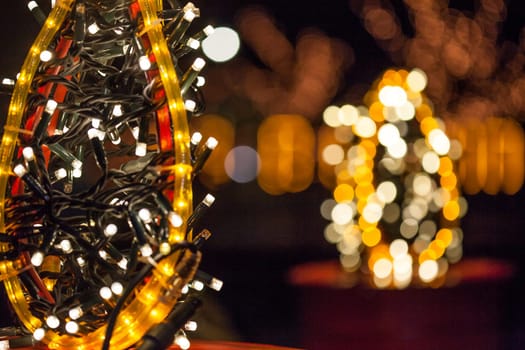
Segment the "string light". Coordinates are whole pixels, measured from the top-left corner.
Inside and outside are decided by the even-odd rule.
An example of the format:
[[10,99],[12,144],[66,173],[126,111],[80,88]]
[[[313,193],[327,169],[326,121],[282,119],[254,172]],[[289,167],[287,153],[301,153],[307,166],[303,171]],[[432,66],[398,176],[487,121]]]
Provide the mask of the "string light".
[[71,334],[76,334],[79,330],[79,326],[77,322],[73,321],[68,321],[65,326],[66,333],[67,332]]
[[107,225],[104,230],[104,234],[109,237],[113,236],[117,233],[118,229],[118,228],[115,224],[111,223]]
[[190,99],[189,99],[185,101],[184,105],[186,110],[190,112],[194,112],[195,111],[197,106],[196,102]]
[[123,293],[124,289],[123,285],[119,282],[113,282],[111,286],[111,291],[116,295],[121,295]]
[[35,130],[33,135],[35,139],[39,140],[43,137],[46,130],[53,114],[55,111],[57,106],[57,102],[51,99],[49,100],[48,100],[45,107],[44,112]]
[[48,62],[53,58],[53,54],[52,52],[48,50],[45,50],[40,53],[40,60],[43,62]]
[[196,86],[199,87],[203,87],[205,85],[205,81],[206,81],[204,77],[200,76],[198,76],[196,80]]
[[175,340],[175,344],[177,344],[182,350],[186,350],[190,348],[190,342],[186,336],[181,334],[180,334],[176,336]]
[[82,308],[78,306],[69,310],[68,314],[69,316],[72,320],[76,320],[80,318],[83,314]]
[[200,58],[196,58],[191,67],[183,76],[181,80],[181,93],[183,93],[187,92],[189,88],[194,82],[200,72],[204,67],[205,63],[204,59]]
[[184,329],[187,331],[196,331],[198,326],[196,322],[194,321],[189,321],[185,324]]
[[[156,0],[116,1],[112,6],[94,1],[63,0],[55,5],[47,18],[35,1],[29,1],[28,8],[42,24],[41,32],[30,49],[14,89],[0,149],[0,235],[5,236],[0,243],[0,251],[7,270],[4,281],[9,299],[27,333],[50,348],[73,349],[79,348],[124,349],[140,343],[142,337],[161,320],[172,314],[183,320],[171,334],[184,327],[199,291],[207,287],[217,290],[218,282],[193,281],[200,261],[200,248],[210,233],[193,234],[196,223],[213,203],[214,197],[209,195],[192,211],[192,172],[201,168],[218,142],[211,137],[195,154],[190,154],[189,118],[200,113],[204,104],[199,88],[203,84],[198,75],[206,64],[200,57],[186,70],[178,66],[181,57],[199,47],[209,28],[191,37],[186,34],[189,25],[200,13],[190,2],[182,10],[177,6],[165,10]],[[19,279],[19,266],[26,266],[35,272]],[[186,285],[199,286],[181,298]],[[191,302],[180,311],[175,306],[187,303]],[[172,19],[159,20],[168,12]]]
[[107,300],[111,298],[113,294],[110,288],[106,286],[105,286],[101,288],[99,292],[100,296],[105,300]]
[[49,201],[49,195],[46,190],[38,180],[31,174],[27,170],[22,164],[18,164],[14,167],[13,171],[18,177],[22,178],[27,185],[37,194],[42,198]]
[[47,326],[52,329],[58,328],[60,324],[60,321],[57,316],[51,315],[47,317],[46,322]]
[[139,57],[139,67],[144,71],[148,71],[151,67],[151,63],[148,57],[144,55],[144,56]]
[[44,258],[44,253],[40,251],[36,251],[31,257],[31,264],[32,262],[33,266],[38,267],[42,265]]
[[40,341],[44,339],[45,334],[45,330],[42,328],[37,328],[33,333],[33,337],[36,341]]
[[94,35],[99,32],[100,29],[96,23],[91,23],[93,24],[89,25],[87,29],[90,34]]

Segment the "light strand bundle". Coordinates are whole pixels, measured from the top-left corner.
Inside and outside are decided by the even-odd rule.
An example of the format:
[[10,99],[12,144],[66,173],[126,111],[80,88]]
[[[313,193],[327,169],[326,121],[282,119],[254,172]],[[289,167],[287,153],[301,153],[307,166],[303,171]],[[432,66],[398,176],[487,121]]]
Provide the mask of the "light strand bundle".
[[[200,260],[200,243],[208,234],[192,237],[196,219],[203,213],[192,213],[192,179],[201,148],[191,151],[188,118],[202,110],[203,100],[198,89],[178,65],[188,51],[188,22],[199,15],[199,10],[190,3],[183,7],[173,0],[166,6],[159,0],[63,0],[56,3],[29,52],[14,89],[0,149],[0,272],[9,298],[25,330],[52,348],[74,349],[127,348],[138,342],[145,333],[168,315],[195,274]],[[187,112],[184,105],[190,99],[197,107]],[[179,83],[187,87],[182,95]]]

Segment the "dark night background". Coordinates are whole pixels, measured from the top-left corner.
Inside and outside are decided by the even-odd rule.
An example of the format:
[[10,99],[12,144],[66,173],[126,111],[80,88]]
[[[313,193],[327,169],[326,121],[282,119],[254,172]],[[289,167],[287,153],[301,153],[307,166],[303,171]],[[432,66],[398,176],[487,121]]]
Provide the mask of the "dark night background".
[[[317,182],[301,193],[271,196],[263,192],[254,181],[247,184],[231,183],[213,191],[217,200],[202,224],[214,234],[204,252],[202,269],[224,280],[224,290],[212,297],[231,321],[232,338],[244,341],[301,347],[301,342],[298,328],[297,291],[287,280],[287,271],[296,264],[337,258],[336,248],[324,241],[323,230],[327,223],[319,214],[320,203],[331,194]],[[339,94],[333,99],[341,99],[349,86],[367,86],[375,80],[380,73],[393,64],[365,30],[360,20],[351,10],[347,1],[253,1],[227,0],[223,1],[194,1],[202,13],[202,20],[213,24],[235,26],[235,18],[241,8],[253,3],[262,6],[274,17],[279,28],[293,43],[301,29],[314,26],[331,37],[342,39],[354,49],[355,61],[348,69]],[[509,326],[517,344],[524,344],[524,324],[523,277],[525,237],[524,190],[513,196],[480,194],[468,197],[469,211],[462,225],[465,234],[464,245],[466,257],[494,257],[512,262],[518,268],[512,290],[507,301],[510,309],[515,310],[509,317]],[[39,29],[22,0],[4,0],[0,14],[0,43],[3,49],[0,58],[0,76],[13,77],[21,65],[26,53]],[[516,42],[525,23],[525,7],[522,1],[507,1],[507,19],[502,25],[502,38]],[[391,1],[408,31],[407,15],[402,1]],[[466,11],[473,10],[475,1],[451,1],[450,5]],[[258,64],[256,56],[249,47],[243,46],[240,53]],[[196,182],[195,198],[202,198],[208,190]],[[6,114],[8,98],[2,94],[0,98],[2,114]]]

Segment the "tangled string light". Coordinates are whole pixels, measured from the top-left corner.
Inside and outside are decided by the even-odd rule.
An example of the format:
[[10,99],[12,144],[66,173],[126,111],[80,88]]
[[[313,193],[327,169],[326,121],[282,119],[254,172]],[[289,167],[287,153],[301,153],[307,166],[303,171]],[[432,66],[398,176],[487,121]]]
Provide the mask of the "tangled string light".
[[189,2],[183,8],[177,1],[141,0],[58,0],[47,17],[35,1],[29,2],[29,9],[43,26],[29,52],[14,86],[0,149],[0,272],[10,301],[23,327],[21,333],[34,342],[43,342],[51,349],[124,349],[133,345],[157,349],[167,345],[164,338],[173,336],[182,348],[189,347],[183,331],[185,323],[199,303],[194,294],[205,285],[219,290],[222,282],[197,270],[201,258],[200,247],[210,234],[206,230],[193,236],[194,225],[214,201],[210,194],[193,209],[192,198],[192,181],[217,143],[213,137],[202,143],[198,134],[190,137],[187,119],[203,110],[203,102],[199,87],[202,83],[199,73],[205,64],[201,58],[195,59],[185,71],[180,66],[213,29],[209,26],[190,36],[188,29],[193,19],[199,16],[199,9]]
[[404,70],[388,70],[367,94],[364,100],[369,107],[346,105],[341,107],[331,106],[324,111],[324,122],[334,128],[336,143],[327,146],[323,151],[324,161],[335,166],[337,183],[333,192],[334,198],[323,203],[321,210],[324,217],[332,221],[326,228],[325,236],[328,241],[337,245],[343,267],[351,271],[362,269],[370,276],[375,286],[382,288],[392,287],[403,288],[415,281],[424,284],[432,284],[445,274],[449,264],[459,261],[462,254],[462,232],[458,222],[466,211],[466,200],[460,195],[454,162],[461,156],[461,144],[447,137],[444,122],[433,114],[432,105],[423,92],[427,82],[425,73],[417,68],[409,72]]

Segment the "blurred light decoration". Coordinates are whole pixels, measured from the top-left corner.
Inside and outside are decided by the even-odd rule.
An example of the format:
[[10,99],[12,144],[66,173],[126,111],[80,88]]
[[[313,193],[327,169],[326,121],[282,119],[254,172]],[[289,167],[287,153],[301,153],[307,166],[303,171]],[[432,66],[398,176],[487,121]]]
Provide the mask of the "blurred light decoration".
[[211,137],[204,143],[189,136],[188,119],[202,107],[197,77],[205,62],[198,57],[186,70],[177,65],[181,57],[195,52],[194,41],[204,39],[206,32],[190,35],[187,28],[200,11],[191,2],[180,8],[176,1],[142,0],[73,1],[58,0],[47,18],[33,0],[29,9],[43,26],[29,52],[14,86],[0,150],[0,276],[20,323],[19,342],[42,342],[52,349],[124,349],[134,345],[139,349],[161,349],[171,345],[175,336],[185,349],[189,345],[182,329],[200,303],[197,289],[187,286],[205,285],[217,289],[217,280],[198,271],[201,244],[211,235],[208,231],[192,234],[196,223],[213,203],[214,197],[209,195],[193,209],[192,181],[218,142]]
[[261,162],[257,151],[251,147],[247,146],[238,146],[229,151],[225,161],[225,169],[231,179],[236,182],[241,183],[246,183],[255,180],[259,172]]
[[321,207],[321,215],[331,221],[324,231],[326,239],[337,246],[342,266],[349,271],[366,271],[377,288],[404,288],[412,283],[436,284],[447,269],[449,263],[456,263],[462,256],[462,232],[459,225],[460,219],[466,213],[467,204],[459,191],[456,164],[461,154],[460,144],[449,139],[445,131],[445,123],[434,115],[430,102],[423,92],[426,84],[426,74],[421,70],[415,69],[409,72],[404,70],[387,70],[365,97],[365,101],[368,107],[347,105],[341,107],[331,106],[324,111],[324,122],[331,127],[322,133],[333,132],[332,143],[326,142],[330,139],[324,136],[323,149],[319,151],[320,167],[328,165],[336,172],[333,176],[333,199],[326,200]]
[[236,28],[244,46],[248,47],[257,57],[261,64],[255,64],[240,56],[216,69],[211,68],[208,72],[208,76],[213,77],[205,90],[211,98],[206,101],[211,105],[220,105],[233,95],[249,100],[256,111],[265,116],[284,113],[299,114],[313,121],[336,94],[342,80],[343,71],[353,62],[353,53],[350,47],[342,41],[328,36],[320,31],[310,28],[301,32],[295,45],[289,41],[270,15],[260,7],[246,7],[238,12]]
[[502,0],[492,0],[480,1],[473,12],[463,12],[446,2],[438,3],[427,1],[407,1],[401,11],[406,10],[411,21],[413,34],[408,35],[404,33],[396,11],[389,2],[366,1],[350,1],[353,11],[361,16],[366,29],[398,65],[422,68],[428,76],[428,86],[426,92],[434,103],[438,113],[446,120],[450,130],[466,151],[459,164],[459,178],[467,194],[477,194],[480,190],[493,195],[499,192],[514,194],[522,187],[524,179],[524,165],[523,154],[525,146],[523,128],[509,117],[522,122],[525,115],[525,71],[522,66],[525,53],[525,28],[516,28],[518,32],[514,33],[517,43],[501,36],[503,30],[509,30],[510,26],[501,25],[509,15],[508,3]]
[[266,192],[273,195],[278,195],[286,193],[294,193],[302,191],[309,187],[313,180],[315,172],[315,135],[309,120],[299,115],[280,114],[271,116],[265,119],[258,129],[257,140],[257,149],[260,159],[260,170],[257,178],[259,186]]
[[217,62],[225,62],[231,60],[238,52],[240,48],[240,39],[238,33],[230,27],[216,27],[213,31],[202,43],[202,49],[205,55],[211,60]]
[[502,192],[508,195],[516,194],[522,188],[525,175],[525,134],[521,125],[513,118],[490,117],[480,121],[473,118],[461,121],[447,120],[448,132],[455,137],[464,150],[458,165],[458,179],[462,185],[463,191],[467,194],[475,194],[482,191],[490,195],[495,195]]
[[[403,7],[397,8],[390,2],[370,0],[361,1],[350,0],[350,7],[362,20],[365,28],[398,66],[419,67],[428,75],[428,85],[425,92],[434,103],[438,113],[445,119],[465,120],[474,117],[480,121],[486,118],[497,116],[506,116],[523,121],[525,114],[525,71],[523,67],[523,59],[525,52],[525,41],[524,28],[514,28],[513,38],[501,36],[503,30],[509,31],[512,25],[505,25],[505,19],[514,15],[509,12],[510,3],[503,0],[491,0],[475,1],[475,10],[466,12],[459,9],[466,4],[457,1],[458,9],[448,2],[422,1],[405,1]],[[410,23],[402,25],[400,18],[410,18]],[[405,34],[404,30],[408,30],[411,34]]]

